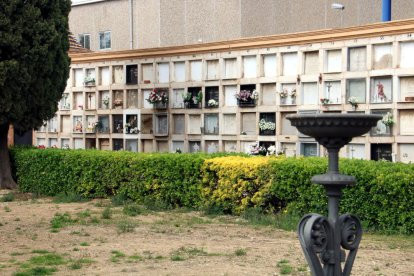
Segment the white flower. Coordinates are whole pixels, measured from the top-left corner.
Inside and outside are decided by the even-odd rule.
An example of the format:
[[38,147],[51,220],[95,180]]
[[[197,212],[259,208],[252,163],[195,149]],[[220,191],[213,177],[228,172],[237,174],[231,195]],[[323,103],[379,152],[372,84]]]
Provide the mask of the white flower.
[[275,130],[276,126],[277,125],[273,122],[268,122],[264,119],[261,119],[259,122],[259,126],[260,130]]
[[258,100],[259,95],[257,91],[255,90],[253,90],[251,97],[251,98],[256,100],[257,98]]
[[269,155],[275,155],[276,153],[276,147],[274,145],[270,145],[272,146],[269,146],[267,150]]
[[214,107],[218,106],[218,102],[216,100],[212,99],[211,98],[208,102],[208,106],[213,107]]

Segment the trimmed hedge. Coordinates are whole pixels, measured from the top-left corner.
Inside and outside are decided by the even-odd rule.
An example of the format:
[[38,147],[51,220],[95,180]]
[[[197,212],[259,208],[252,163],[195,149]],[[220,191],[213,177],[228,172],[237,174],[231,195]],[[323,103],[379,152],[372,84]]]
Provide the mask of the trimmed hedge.
[[78,193],[88,197],[106,197],[118,194],[122,194],[136,201],[141,201],[150,199],[171,207],[177,206],[198,207],[201,201],[201,184],[200,167],[206,158],[212,158],[223,154],[210,155],[204,154],[140,154],[128,152],[117,152],[90,150],[29,149],[16,148],[11,149],[19,189],[23,192],[29,192],[51,196],[61,193]]
[[[258,207],[264,211],[276,212],[281,210],[298,215],[314,212],[327,214],[327,199],[321,185],[312,184],[310,180],[313,175],[325,173],[327,166],[327,158],[303,158],[228,156],[224,154],[209,155],[205,154],[152,154],[87,150],[30,149],[14,148],[11,151],[20,191],[49,195],[74,192],[89,197],[105,197],[121,194],[136,201],[154,200],[170,207],[181,206],[194,208],[205,207],[215,207],[223,212],[238,214],[251,207]],[[341,213],[347,212],[359,216],[365,227],[383,232],[414,233],[414,165],[408,164],[344,159],[339,161],[341,173],[356,176],[357,185],[344,189],[343,197],[341,201]]]

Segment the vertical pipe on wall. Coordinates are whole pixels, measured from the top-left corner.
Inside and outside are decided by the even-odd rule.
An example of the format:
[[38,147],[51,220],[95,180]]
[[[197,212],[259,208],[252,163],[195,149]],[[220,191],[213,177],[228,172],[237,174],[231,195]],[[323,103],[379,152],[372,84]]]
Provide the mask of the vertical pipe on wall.
[[391,21],[391,0],[382,0],[382,20],[383,22],[387,21]]
[[129,16],[130,38],[130,49],[133,49],[134,45],[133,32],[133,5],[132,1],[134,0],[129,0]]

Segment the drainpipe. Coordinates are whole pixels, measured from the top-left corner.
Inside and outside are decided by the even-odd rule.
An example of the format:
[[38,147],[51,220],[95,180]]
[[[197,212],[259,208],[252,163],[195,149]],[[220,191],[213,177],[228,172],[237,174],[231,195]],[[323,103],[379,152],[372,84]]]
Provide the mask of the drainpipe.
[[387,21],[391,21],[391,0],[382,0],[382,20],[383,22]]
[[129,8],[130,16],[129,20],[130,38],[130,49],[133,49],[134,45],[133,32],[133,3],[132,1],[134,0],[129,0]]

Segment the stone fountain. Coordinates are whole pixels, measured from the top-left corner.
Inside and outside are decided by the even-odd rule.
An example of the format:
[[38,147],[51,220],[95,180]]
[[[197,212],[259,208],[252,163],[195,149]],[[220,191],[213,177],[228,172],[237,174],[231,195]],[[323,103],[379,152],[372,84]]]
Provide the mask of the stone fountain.
[[[361,136],[377,125],[377,121],[381,119],[382,115],[354,114],[300,114],[288,115],[287,119],[303,134],[314,137],[316,141],[328,150],[328,170],[326,174],[312,176],[311,182],[323,185],[328,197],[328,218],[318,214],[306,214],[299,223],[298,228],[299,240],[313,276],[350,276],[358,247],[362,237],[362,229],[360,221],[356,216],[349,214],[339,215],[339,202],[344,187],[356,184],[354,176],[339,174],[338,156],[340,148],[349,143],[353,137]],[[344,267],[341,266],[341,262],[345,262]]]

